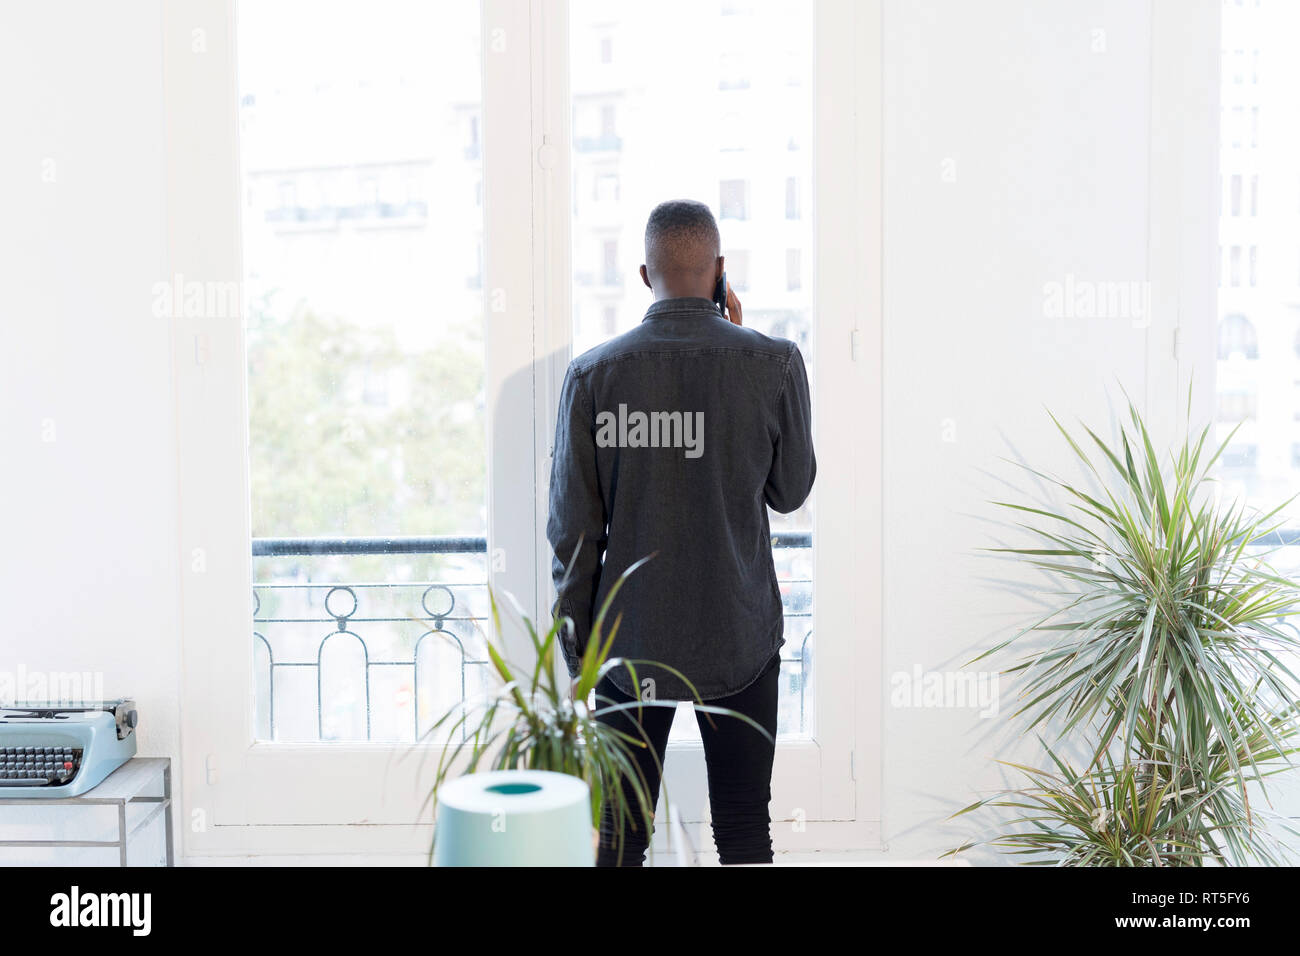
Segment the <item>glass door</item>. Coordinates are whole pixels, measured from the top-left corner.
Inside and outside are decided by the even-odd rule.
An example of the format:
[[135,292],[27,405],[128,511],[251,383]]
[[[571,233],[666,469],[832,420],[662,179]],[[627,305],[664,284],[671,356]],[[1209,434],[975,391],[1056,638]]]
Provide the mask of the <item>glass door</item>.
[[[657,202],[684,197],[706,202],[719,222],[728,278],[743,303],[746,326],[797,342],[808,368],[815,406],[818,402],[815,230],[815,5],[781,0],[716,0],[710,4],[683,0],[654,5],[572,0],[568,8],[572,152],[572,351],[574,356],[640,323],[652,297],[639,278],[646,218]],[[770,514],[773,552],[786,615],[779,702],[779,743],[772,814],[777,821],[796,808],[820,807],[822,741],[818,738],[814,603],[816,491],[793,515]],[[666,777],[672,801],[684,820],[700,820],[707,811],[706,783],[697,723],[689,705],[683,703],[674,722]]]
[[[646,212],[665,196],[699,196],[719,215],[730,277],[744,301],[747,324],[797,341],[813,378],[819,469],[815,501],[793,516],[773,516],[773,544],[786,614],[774,819],[855,820],[854,736],[862,731],[875,761],[877,720],[854,706],[854,682],[879,674],[879,623],[853,597],[876,592],[878,477],[874,349],[849,350],[850,332],[878,336],[878,287],[858,281],[854,269],[880,254],[871,229],[873,176],[851,202],[849,184],[876,160],[875,140],[838,121],[827,90],[874,102],[872,89],[854,81],[854,52],[878,43],[878,15],[846,0],[731,2],[665,8],[574,0],[227,4],[204,28],[209,59],[197,59],[188,8],[168,9],[169,263],[176,274],[238,278],[244,309],[241,323],[178,322],[175,351],[182,501],[180,537],[193,559],[184,588],[184,797],[195,820],[189,852],[282,852],[419,846],[409,828],[423,819],[433,747],[414,743],[434,717],[483,687],[487,586],[510,593],[536,617],[550,608],[545,506],[556,389],[567,357],[639,320],[649,299],[635,281]],[[705,805],[702,757],[689,720],[674,732],[675,799],[688,814]],[[691,36],[673,38],[698,69],[667,70],[647,56],[665,23],[691,22]],[[685,132],[671,108],[682,96],[705,105],[684,112],[700,147],[690,162],[662,145]],[[833,440],[850,427],[863,438],[853,445]]]
[[[529,219],[532,183],[528,7],[503,0],[387,0],[373,4],[302,2],[239,5],[234,32],[244,318],[240,347],[245,373],[247,473],[251,627],[240,649],[222,645],[216,652],[233,692],[213,707],[226,717],[202,759],[217,825],[238,824],[268,833],[287,825],[428,824],[426,799],[439,743],[425,735],[439,715],[487,689],[488,585],[535,608],[534,487],[519,477],[533,470],[532,341],[517,330],[531,320],[529,239],[507,224]],[[518,57],[496,56],[509,37],[523,46]]]
[[478,3],[431,4],[392,1],[369,6],[308,2],[242,5],[237,39],[242,183],[254,598],[255,740],[287,742],[412,741],[466,694],[483,690],[487,568],[485,346],[483,311],[483,172]]
[[[746,326],[795,341],[805,358],[815,399],[817,381],[813,343],[812,216],[813,15],[809,4],[785,2],[645,5],[573,0],[570,10],[573,158],[573,354],[578,354],[639,323],[652,298],[639,278],[646,216],[660,200],[691,197],[709,205],[720,225],[729,280],[743,303]],[[779,583],[785,603],[786,644],[783,650],[779,732],[784,736],[810,736],[813,729],[812,496],[802,509],[788,515],[770,513]],[[683,706],[672,739],[699,739],[695,717]],[[692,69],[663,69],[665,49]]]

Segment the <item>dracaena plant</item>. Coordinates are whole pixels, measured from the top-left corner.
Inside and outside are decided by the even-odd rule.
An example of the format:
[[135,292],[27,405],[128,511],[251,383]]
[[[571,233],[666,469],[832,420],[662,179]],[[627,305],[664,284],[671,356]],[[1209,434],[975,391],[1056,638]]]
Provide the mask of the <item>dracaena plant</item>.
[[485,770],[527,769],[552,771],[577,776],[589,785],[593,827],[599,826],[602,803],[607,801],[618,825],[616,838],[621,862],[623,829],[649,828],[655,803],[634,752],[651,746],[644,732],[632,735],[598,719],[609,714],[644,707],[677,707],[677,700],[641,699],[619,703],[595,693],[593,707],[587,703],[603,677],[614,669],[626,670],[634,687],[639,685],[636,668],[649,665],[674,674],[688,687],[698,712],[743,720],[771,740],[765,728],[745,714],[702,702],[686,675],[663,663],[610,656],[623,614],[606,621],[612,604],[627,577],[649,558],[634,563],[614,582],[594,619],[582,657],[575,687],[557,677],[560,634],[572,625],[571,619],[557,614],[543,633],[509,595],[505,595],[531,642],[530,661],[525,665],[507,662],[499,602],[489,587],[492,632],[485,640],[494,685],[484,696],[459,703],[448,709],[422,736],[423,740],[442,745],[428,802],[435,806],[440,788],[454,775]]
[[1024,786],[1010,789],[965,808],[962,814],[987,806],[1013,811],[1007,830],[986,843],[1010,854],[1025,856],[1027,865],[1125,866],[1163,865],[1193,860],[1199,849],[1182,836],[1209,795],[1193,790],[1181,794],[1169,780],[1154,772],[1154,768],[1115,762],[1107,753],[1100,764],[1085,771],[1077,770],[1045,744],[1044,749],[1056,768],[1056,772],[1001,760],[1002,764],[1024,776]]
[[[1012,810],[1011,831],[990,842],[1040,854],[1060,864],[1179,865],[1285,861],[1287,853],[1251,802],[1250,782],[1264,795],[1266,778],[1289,768],[1297,748],[1297,680],[1292,669],[1300,644],[1286,618],[1297,611],[1297,587],[1272,569],[1267,542],[1280,525],[1283,504],[1265,514],[1215,496],[1211,471],[1233,435],[1210,451],[1208,426],[1160,459],[1138,409],[1128,401],[1128,422],[1110,444],[1084,425],[1077,436],[1051,417],[1091,480],[1085,487],[1021,465],[1050,488],[1057,505],[998,500],[1036,540],[1030,546],[989,549],[1039,567],[1057,586],[1052,611],[976,660],[1015,645],[1034,645],[1008,670],[1021,678],[1023,704],[1012,716],[1028,721],[1028,729],[1086,741],[1090,762],[1077,771],[1047,748],[1056,772],[1021,767],[1028,787],[989,798],[960,812],[993,805]],[[1089,812],[1114,822],[1105,829],[1087,823]]]

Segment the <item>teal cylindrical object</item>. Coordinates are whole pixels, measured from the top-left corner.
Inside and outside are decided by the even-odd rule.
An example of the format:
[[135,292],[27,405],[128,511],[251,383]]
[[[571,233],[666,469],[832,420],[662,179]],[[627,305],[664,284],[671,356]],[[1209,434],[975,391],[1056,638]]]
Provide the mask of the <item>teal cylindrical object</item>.
[[445,783],[439,790],[433,863],[438,866],[594,866],[594,853],[589,786],[582,780],[570,775],[547,771],[507,770],[468,774]]

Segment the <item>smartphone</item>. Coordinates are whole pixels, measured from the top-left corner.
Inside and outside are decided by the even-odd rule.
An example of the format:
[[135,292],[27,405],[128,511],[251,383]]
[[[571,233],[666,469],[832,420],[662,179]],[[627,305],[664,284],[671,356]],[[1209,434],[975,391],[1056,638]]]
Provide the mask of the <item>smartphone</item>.
[[719,278],[715,287],[713,294],[713,302],[725,318],[726,310],[727,286],[726,275],[724,271]]

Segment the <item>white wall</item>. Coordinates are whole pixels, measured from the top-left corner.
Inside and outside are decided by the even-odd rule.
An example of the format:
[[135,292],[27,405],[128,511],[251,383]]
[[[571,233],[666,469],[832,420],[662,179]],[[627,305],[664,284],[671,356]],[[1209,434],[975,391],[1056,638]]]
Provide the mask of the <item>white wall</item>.
[[[1019,0],[885,2],[884,246],[885,673],[957,669],[1028,621],[1032,601],[1001,582],[1042,581],[976,550],[1026,540],[993,523],[1001,517],[987,499],[1020,496],[1034,489],[1003,456],[1076,478],[1071,453],[1043,409],[1048,407],[1066,422],[1078,415],[1107,436],[1122,385],[1142,403],[1150,375],[1165,376],[1169,364],[1148,360],[1169,348],[1171,315],[1158,313],[1149,330],[1142,318],[1049,318],[1044,309],[1044,284],[1067,281],[1163,281],[1148,261],[1148,214],[1153,195],[1148,170],[1152,70],[1151,6],[1122,0],[1034,3]],[[1000,735],[1015,708],[1014,689],[1002,679],[1002,716],[982,721],[973,709],[903,708],[884,700],[884,837],[893,855],[932,856],[970,835],[941,822],[1003,779],[992,759],[1036,752]]]
[[[997,543],[986,500],[1017,476],[998,456],[1024,457],[1052,469],[1068,457],[1041,407],[1106,424],[1117,376],[1136,396],[1144,393],[1150,332],[1122,319],[1049,319],[1043,313],[1043,284],[1063,280],[1122,281],[1148,278],[1150,27],[1148,5],[1116,0],[887,1],[885,7],[885,635],[884,673],[958,667],[1023,617],[1028,605],[990,583],[1006,570],[973,551]],[[6,104],[5,148],[0,151],[0,261],[4,275],[0,406],[6,546],[0,553],[0,668],[104,671],[106,694],[133,693],[140,703],[142,752],[179,757],[179,686],[176,449],[167,326],[150,313],[150,286],[165,275],[160,4],[78,5],[76,16],[39,3],[6,6],[0,36],[0,71]],[[979,721],[971,710],[897,708],[885,700],[884,833],[893,856],[933,855],[958,839],[937,823],[996,780],[992,721]],[[56,441],[41,441],[44,420],[53,419]],[[54,160],[55,182],[41,182],[46,158]]]
[[0,668],[4,670],[102,672],[105,696],[134,695],[139,705],[141,753],[177,757],[179,749],[179,672],[175,437],[168,326],[150,312],[152,287],[163,276],[164,208],[160,3],[109,4],[7,4],[0,18],[0,88],[4,103],[4,145],[0,152],[0,320],[5,345],[0,351],[0,483],[5,541],[0,556]]

